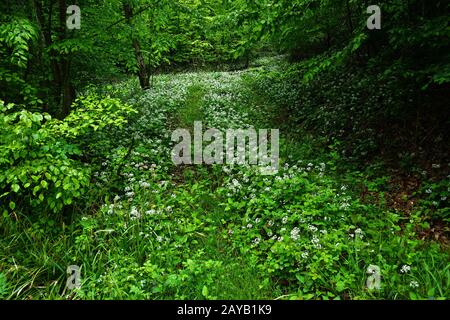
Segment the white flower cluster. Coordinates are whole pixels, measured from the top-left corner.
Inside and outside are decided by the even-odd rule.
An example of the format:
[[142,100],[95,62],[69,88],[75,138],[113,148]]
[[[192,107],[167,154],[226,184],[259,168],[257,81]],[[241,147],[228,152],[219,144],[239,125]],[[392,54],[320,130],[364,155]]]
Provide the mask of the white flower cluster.
[[297,227],[296,227],[291,231],[290,235],[291,233],[291,238],[295,241],[297,241],[299,238],[300,229]]
[[140,213],[137,209],[136,207],[132,207],[132,209],[130,213],[130,218],[133,220],[139,219],[141,218],[141,214]]
[[322,247],[321,243],[320,245],[320,240],[317,236],[313,236],[313,239],[312,237],[311,242],[314,248],[319,249],[323,248]]
[[402,273],[408,273],[411,269],[412,268],[408,265],[403,265],[400,271]]

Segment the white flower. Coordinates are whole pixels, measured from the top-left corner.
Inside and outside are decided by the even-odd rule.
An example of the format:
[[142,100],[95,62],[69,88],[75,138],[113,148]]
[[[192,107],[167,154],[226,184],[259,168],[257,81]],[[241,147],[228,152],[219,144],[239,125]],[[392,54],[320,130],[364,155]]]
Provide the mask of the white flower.
[[411,269],[412,268],[408,265],[403,265],[400,271],[402,273],[408,273]]
[[252,241],[255,245],[259,244],[259,243],[261,239],[260,238],[256,238]]
[[303,259],[307,259],[309,257],[309,253],[306,251],[302,253],[301,256]]
[[314,233],[315,232],[317,232],[318,228],[313,225],[308,225],[308,229]]
[[419,283],[417,281],[413,280],[412,280],[409,285],[411,288],[417,288],[419,287]]
[[319,249],[321,248],[320,241],[316,236],[313,236],[312,240],[311,238],[311,242],[315,248]]
[[252,224],[248,224],[247,227],[249,229],[250,229],[254,226]]
[[136,208],[137,207],[132,207],[132,209],[130,213],[131,219],[137,219],[141,218],[141,214],[139,212]]
[[297,241],[299,239],[299,235],[300,229],[296,227],[291,231],[291,238],[295,241]]
[[325,171],[326,166],[325,163],[320,163],[320,168],[318,169],[322,172]]
[[340,209],[346,210],[347,209],[351,206],[350,205],[348,202],[344,202],[340,204]]
[[288,217],[286,216],[282,218],[282,223],[285,224],[287,223],[288,219]]
[[359,228],[358,227],[355,231],[355,235],[361,239],[363,238],[363,231]]
[[239,182],[235,179],[233,179],[232,182],[233,185],[238,188],[241,186]]
[[142,181],[141,180],[140,185],[142,188],[146,188],[150,187],[150,184],[148,182]]

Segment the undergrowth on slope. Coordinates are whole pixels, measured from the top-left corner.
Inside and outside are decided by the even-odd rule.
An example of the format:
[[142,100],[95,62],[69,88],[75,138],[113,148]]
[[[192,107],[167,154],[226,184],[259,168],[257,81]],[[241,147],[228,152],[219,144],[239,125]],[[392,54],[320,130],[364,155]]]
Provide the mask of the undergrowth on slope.
[[[139,113],[129,118],[129,125],[100,133],[89,149],[94,155],[92,183],[84,196],[86,205],[75,204],[63,217],[17,215],[16,220],[2,223],[0,245],[0,297],[32,299],[343,299],[386,298],[440,299],[448,298],[449,264],[445,244],[419,238],[420,228],[428,228],[422,211],[435,204],[424,203],[421,208],[406,215],[387,205],[384,177],[374,180],[368,172],[351,167],[342,151],[340,137],[330,144],[327,136],[313,135],[303,127],[281,127],[281,164],[279,172],[272,176],[262,176],[255,167],[226,165],[174,167],[171,161],[171,131],[179,126],[188,127],[195,121],[203,121],[205,126],[217,128],[271,128],[281,121],[270,116],[289,91],[272,91],[274,100],[265,99],[255,88],[263,88],[267,92],[275,89],[265,80],[266,72],[259,67],[246,71],[160,75],[154,79],[154,88],[140,93],[134,80],[94,91],[106,91],[134,107]],[[73,264],[81,266],[82,284],[80,289],[70,292],[65,289],[66,267]],[[430,184],[424,192],[430,196],[429,201],[445,201],[448,183]],[[372,290],[367,289],[368,269],[373,264],[381,269],[381,288]],[[366,197],[361,196],[363,186],[370,188]],[[284,72],[275,66],[271,72]]]

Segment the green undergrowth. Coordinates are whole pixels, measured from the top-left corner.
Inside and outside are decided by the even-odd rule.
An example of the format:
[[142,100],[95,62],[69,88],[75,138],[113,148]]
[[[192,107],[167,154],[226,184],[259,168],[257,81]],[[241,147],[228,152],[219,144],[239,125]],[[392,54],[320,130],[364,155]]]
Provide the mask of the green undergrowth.
[[[314,134],[301,126],[282,126],[280,134],[280,168],[276,175],[264,176],[253,166],[213,165],[197,165],[174,167],[170,157],[173,144],[170,140],[171,131],[178,127],[189,128],[195,120],[215,128],[274,128],[287,119],[273,116],[277,99],[276,92],[269,100],[257,90],[265,74],[261,66],[248,71],[188,73],[155,77],[153,88],[142,93],[134,90],[138,83],[131,81],[108,87],[108,91],[137,110],[124,128],[102,132],[90,146],[97,156],[88,192],[61,215],[26,215],[18,212],[11,218],[2,220],[0,247],[0,298],[13,299],[339,299],[448,299],[449,268],[447,247],[441,243],[420,238],[419,231],[427,228],[427,221],[418,210],[406,214],[388,206],[382,176],[377,182],[366,171],[355,168],[344,159],[337,139],[331,145],[326,135]],[[66,289],[66,268],[70,265],[81,266],[82,287],[72,292]],[[374,265],[380,268],[380,288],[368,290],[368,267]],[[368,197],[362,197],[363,186],[370,190]]]

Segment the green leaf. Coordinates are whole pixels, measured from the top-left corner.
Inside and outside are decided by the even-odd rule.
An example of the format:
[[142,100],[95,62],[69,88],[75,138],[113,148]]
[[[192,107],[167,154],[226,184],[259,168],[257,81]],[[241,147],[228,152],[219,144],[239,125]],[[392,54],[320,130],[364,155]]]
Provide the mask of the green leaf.
[[40,190],[40,186],[35,186],[33,189],[33,195],[37,195],[35,194]]
[[18,193],[19,189],[20,191],[20,186],[17,184],[13,184],[12,186],[12,190],[16,193]]
[[206,299],[208,297],[209,291],[208,293],[208,289],[205,285],[204,287],[203,285],[202,294]]
[[409,296],[411,300],[418,300],[418,299],[417,295],[413,292],[409,292]]

